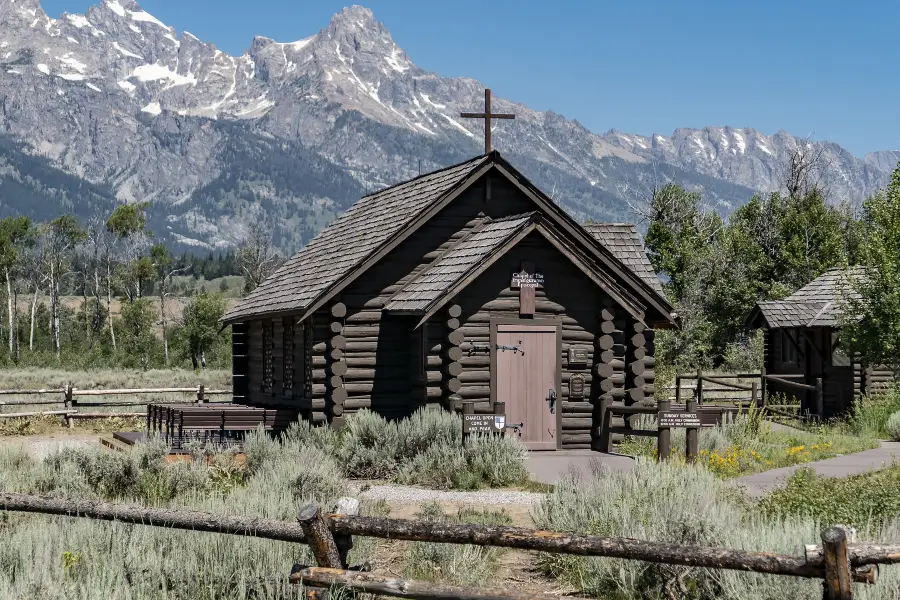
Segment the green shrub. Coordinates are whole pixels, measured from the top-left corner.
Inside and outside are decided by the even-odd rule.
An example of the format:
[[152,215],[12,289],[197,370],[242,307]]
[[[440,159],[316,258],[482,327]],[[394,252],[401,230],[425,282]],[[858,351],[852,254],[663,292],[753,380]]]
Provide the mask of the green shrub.
[[398,455],[401,447],[398,426],[389,422],[381,416],[368,410],[364,410],[347,418],[344,427],[341,431],[341,443],[338,449],[338,459],[348,477],[362,479],[387,479],[394,475],[398,467]]
[[503,487],[522,483],[527,480],[529,473],[526,466],[527,451],[517,439],[507,438],[473,436],[464,448],[460,442],[434,444],[402,465],[394,479],[399,483],[423,486],[438,489],[477,489],[483,487]]
[[788,479],[787,485],[774,491],[759,502],[760,510],[772,516],[796,515],[809,517],[824,523],[837,523],[858,526],[879,526],[900,515],[900,464],[880,471],[843,478],[832,478],[820,476],[810,469],[801,469]]
[[888,438],[887,424],[890,416],[900,410],[900,389],[896,385],[889,390],[875,396],[861,398],[854,403],[853,415],[849,418],[848,425],[849,431],[855,435],[872,437],[882,439]]
[[899,411],[892,414],[887,421],[885,428],[889,438],[893,441],[900,441],[900,411]]
[[420,409],[409,418],[399,421],[389,421],[367,409],[348,416],[342,429],[336,433],[331,428],[315,427],[302,423],[293,426],[282,437],[285,443],[313,445],[334,456],[346,476],[354,479],[390,480],[409,485],[420,485],[440,489],[473,489],[481,487],[500,487],[524,482],[528,476],[526,465],[527,451],[517,439],[492,437],[480,438],[474,437],[463,447],[461,417],[444,410]]
[[[421,580],[446,582],[461,585],[472,585],[485,586],[497,568],[499,557],[503,554],[503,549],[492,547],[415,542],[408,545],[404,558],[405,565],[404,572],[407,577]],[[448,515],[435,501],[423,505],[415,517],[420,520],[443,523],[463,523],[497,525],[509,525],[511,520],[507,512],[461,508],[455,516]]]

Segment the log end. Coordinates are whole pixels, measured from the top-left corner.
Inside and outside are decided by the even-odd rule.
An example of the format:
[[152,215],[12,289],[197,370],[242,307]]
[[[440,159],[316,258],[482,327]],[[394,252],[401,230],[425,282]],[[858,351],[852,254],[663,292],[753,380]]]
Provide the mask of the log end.
[[297,515],[297,521],[302,524],[308,524],[315,520],[319,513],[318,507],[314,504],[308,504],[301,507]]

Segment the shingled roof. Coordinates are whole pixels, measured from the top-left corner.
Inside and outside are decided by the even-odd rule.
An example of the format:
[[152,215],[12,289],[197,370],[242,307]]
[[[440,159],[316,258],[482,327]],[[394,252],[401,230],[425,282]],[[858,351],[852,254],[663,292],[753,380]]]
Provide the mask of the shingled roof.
[[384,308],[390,311],[415,312],[425,310],[502,246],[524,230],[533,220],[535,213],[529,213],[490,221],[457,243],[442,256],[424,270],[393,296],[392,300]]
[[[675,322],[669,305],[643,251],[638,234],[632,226],[612,225],[600,226],[593,235],[584,230],[500,156],[497,150],[460,164],[423,175],[364,197],[334,221],[247,297],[225,314],[224,323],[280,314],[305,313],[315,308],[403,238],[404,233],[413,231],[433,210],[437,210],[492,165],[500,172],[509,177],[546,212],[546,216],[577,237],[583,236],[583,243],[599,242],[589,251],[624,278],[625,283],[620,300],[635,298],[633,291],[661,312],[666,324]],[[423,281],[422,286],[432,285]]]
[[659,294],[663,296],[663,289],[661,283],[654,270],[644,249],[641,237],[634,225],[622,223],[594,223],[584,225],[584,228],[614,254],[616,258],[629,268]]
[[263,283],[223,316],[223,321],[232,322],[251,316],[305,310],[331,286],[372,254],[399,231],[408,225],[428,206],[444,196],[489,160],[490,156],[480,156],[469,161],[415,178],[364,197],[336,219]]
[[861,267],[855,267],[848,270],[837,268],[831,269],[784,300],[759,302],[747,321],[751,324],[758,320],[757,316],[762,316],[770,329],[788,328],[833,327],[840,325],[841,315],[841,304],[844,297],[859,297],[852,289],[844,289],[847,275],[857,276],[863,272]]

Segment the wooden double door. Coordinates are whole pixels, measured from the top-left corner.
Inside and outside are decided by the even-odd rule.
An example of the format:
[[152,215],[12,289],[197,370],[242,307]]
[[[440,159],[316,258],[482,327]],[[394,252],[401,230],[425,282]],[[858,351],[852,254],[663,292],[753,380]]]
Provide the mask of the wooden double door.
[[553,323],[540,324],[523,320],[512,323],[497,323],[494,348],[494,380],[496,401],[505,403],[507,435],[516,435],[515,425],[520,425],[518,431],[524,444],[531,450],[554,450],[558,448],[558,417],[561,410],[559,365],[561,356],[559,344],[559,326]]

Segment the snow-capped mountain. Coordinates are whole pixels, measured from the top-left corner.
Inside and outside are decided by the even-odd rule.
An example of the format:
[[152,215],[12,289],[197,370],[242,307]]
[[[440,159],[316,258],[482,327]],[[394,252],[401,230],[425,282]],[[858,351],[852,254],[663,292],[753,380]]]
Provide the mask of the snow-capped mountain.
[[[282,244],[296,247],[364,192],[482,152],[482,123],[459,119],[458,113],[479,108],[485,85],[469,78],[445,78],[418,68],[367,8],[353,6],[334,16],[328,26],[309,38],[285,43],[257,36],[242,56],[231,56],[187,32],[178,32],[142,9],[134,0],[104,0],[84,13],[48,18],[37,0],[0,0],[0,214],[100,210],[104,202],[152,200],[155,228],[177,242],[214,247],[234,243],[248,220],[263,211],[276,216]],[[493,108],[518,115],[495,126],[493,143],[578,218],[630,220],[628,204],[645,196],[653,186],[670,180],[701,189],[726,207],[746,201],[754,191],[778,188],[785,156],[802,141],[782,131],[769,137],[751,129],[709,128],[645,137],[612,131],[598,136],[573,120],[498,98]],[[818,143],[825,166],[824,181],[833,198],[859,200],[884,185],[900,157],[900,152],[881,152],[858,158],[834,144]]]

